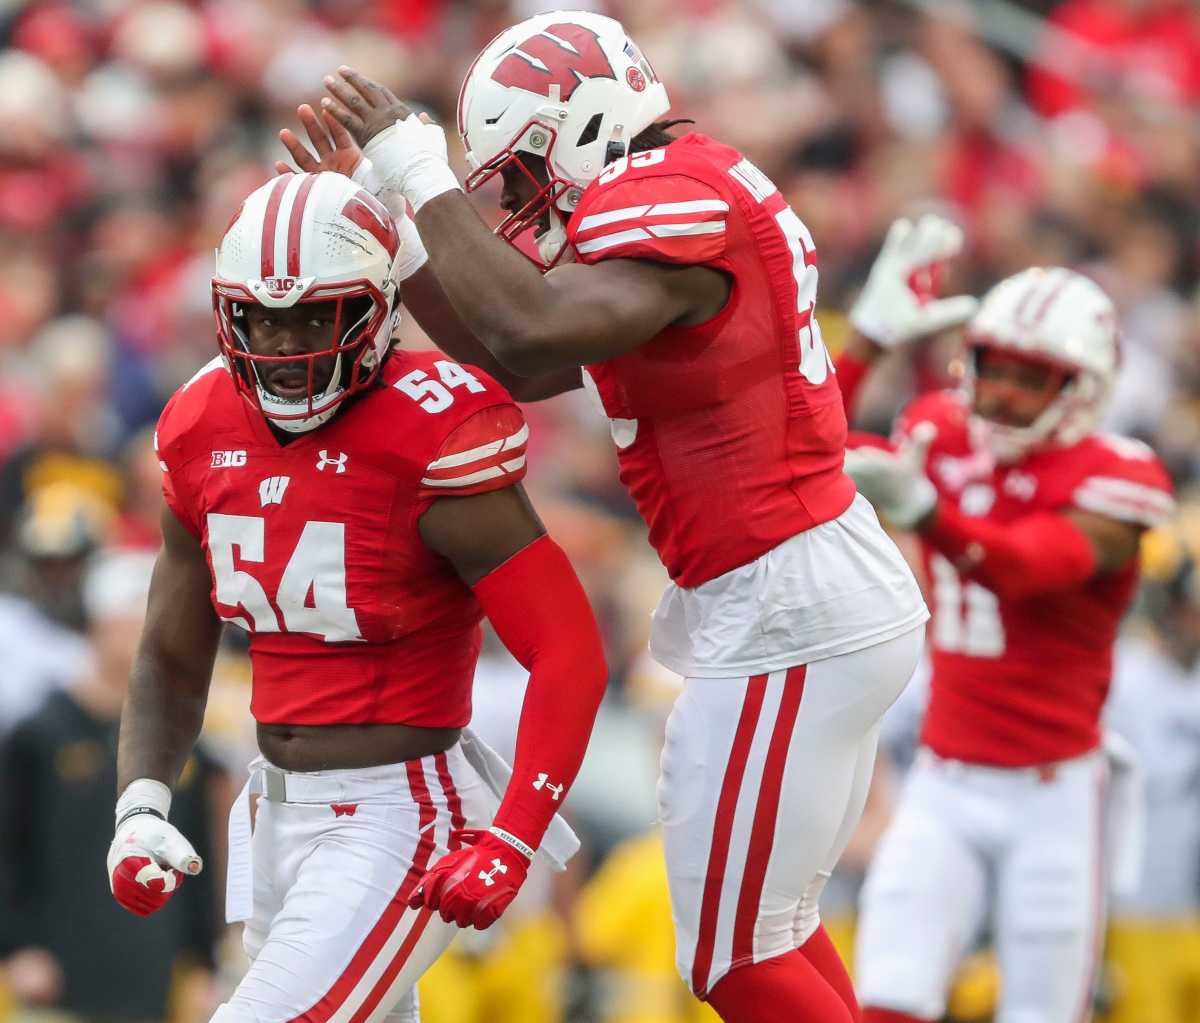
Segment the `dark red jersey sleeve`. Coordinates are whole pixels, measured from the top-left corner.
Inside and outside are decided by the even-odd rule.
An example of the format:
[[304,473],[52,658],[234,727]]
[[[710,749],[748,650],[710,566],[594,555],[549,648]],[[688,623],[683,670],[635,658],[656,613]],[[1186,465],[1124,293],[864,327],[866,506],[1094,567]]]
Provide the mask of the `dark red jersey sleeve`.
[[526,455],[528,429],[521,411],[516,405],[507,403],[494,405],[474,413],[450,432],[425,468],[420,481],[419,497],[423,499],[472,495],[505,488],[522,480],[527,472]]
[[728,202],[715,187],[686,174],[626,178],[586,195],[569,226],[569,236],[581,262],[594,263],[611,258],[639,258],[684,265],[703,264],[717,259],[725,252]]
[[1165,468],[1152,450],[1137,440],[1115,436],[1097,437],[1097,456],[1086,475],[1075,487],[1071,499],[1072,507],[1150,529],[1160,525],[1172,514],[1174,507],[1171,482]]

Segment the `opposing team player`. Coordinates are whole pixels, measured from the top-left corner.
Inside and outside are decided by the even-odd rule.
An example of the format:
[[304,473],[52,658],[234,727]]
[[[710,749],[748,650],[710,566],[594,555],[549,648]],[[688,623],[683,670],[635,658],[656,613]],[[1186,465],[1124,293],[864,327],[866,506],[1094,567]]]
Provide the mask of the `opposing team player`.
[[[941,1019],[954,969],[990,917],[1003,977],[999,1023],[1072,1023],[1089,1018],[1112,864],[1109,811],[1123,802],[1109,794],[1128,778],[1127,761],[1101,734],[1099,718],[1108,691],[1117,626],[1135,592],[1139,535],[1171,512],[1170,480],[1154,454],[1139,442],[1094,432],[1118,367],[1117,322],[1114,305],[1094,282],[1065,268],[1035,268],[1006,279],[989,292],[967,326],[968,368],[963,392],[931,392],[913,401],[898,425],[898,451],[862,447],[848,454],[847,466],[860,488],[895,525],[915,530],[921,541],[933,603],[931,696],[922,731],[923,749],[865,883],[857,944],[857,977],[866,1023],[914,1023]],[[953,249],[954,226],[928,220],[894,225],[852,320],[886,343],[905,339],[923,316],[907,281]],[[859,336],[856,350],[869,362],[881,349]],[[864,366],[845,363],[847,380]]]
[[[523,496],[527,427],[508,395],[485,375],[432,354],[389,350],[398,293],[392,276],[400,244],[390,215],[373,197],[340,174],[283,175],[250,195],[222,239],[212,288],[221,354],[174,395],[160,419],[156,441],[164,472],[163,546],[153,578],[148,618],[122,722],[116,833],[107,859],[114,897],[142,915],[156,910],[200,864],[185,837],[167,822],[172,786],[200,728],[221,622],[249,631],[259,749],[249,788],[263,793],[251,842],[246,791],[231,816],[230,918],[244,920],[250,970],[215,1018],[225,1023],[345,1019],[416,1023],[414,981],[462,926],[488,927],[516,895],[539,844],[560,859],[570,838],[554,815],[579,766],[604,686],[605,670],[597,628],[577,578]],[[461,728],[468,722],[481,612],[530,673],[511,780],[502,792],[506,767]]]
[[[662,662],[688,679],[668,726],[659,792],[681,971],[694,992],[735,1023],[806,1019],[849,1022],[858,1012],[846,973],[819,922],[816,900],[860,813],[874,759],[878,719],[901,690],[917,659],[927,613],[911,573],[842,469],[846,424],[837,383],[815,319],[816,255],[810,234],[771,181],[738,152],[698,133],[675,139],[657,121],[669,108],[664,87],[618,22],[594,14],[560,12],[532,18],[501,34],[478,56],[461,90],[458,121],[472,169],[467,188],[502,177],[507,239],[532,229],[547,274],[483,226],[447,163],[444,132],[350,69],[329,80],[326,126],[341,125],[364,146],[380,195],[397,211],[408,200],[437,281],[467,330],[433,333],[434,340],[467,360],[497,358],[507,369],[533,377],[580,366],[611,422],[621,472],[673,581],[656,611],[652,649]],[[300,166],[316,165],[294,136],[286,137]],[[336,134],[317,146],[321,158],[336,156]]]

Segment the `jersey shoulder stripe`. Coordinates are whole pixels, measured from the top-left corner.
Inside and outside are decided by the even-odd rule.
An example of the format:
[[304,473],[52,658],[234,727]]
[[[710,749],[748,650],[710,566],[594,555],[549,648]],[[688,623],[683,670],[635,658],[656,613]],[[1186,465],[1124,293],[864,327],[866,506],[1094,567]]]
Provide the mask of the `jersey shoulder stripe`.
[[508,403],[481,410],[453,430],[442,444],[436,455],[426,466],[420,482],[420,492],[423,497],[464,496],[510,486],[523,478],[527,470],[526,449],[529,432],[521,412],[514,404]]

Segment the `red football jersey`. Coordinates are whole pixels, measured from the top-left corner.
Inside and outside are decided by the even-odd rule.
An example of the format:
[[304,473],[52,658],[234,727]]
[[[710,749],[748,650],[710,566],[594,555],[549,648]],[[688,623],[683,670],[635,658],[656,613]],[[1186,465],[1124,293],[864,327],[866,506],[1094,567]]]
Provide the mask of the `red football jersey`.
[[418,519],[437,497],[473,494],[509,486],[524,477],[527,427],[505,390],[484,374],[435,354],[394,351],[381,371],[378,386],[345,406],[330,422],[281,445],[260,414],[238,394],[222,361],[214,360],[173,396],[160,418],[156,437],[167,503],[178,518],[202,543],[213,576],[212,601],[219,616],[249,631],[253,677],[252,712],[259,722],[288,724],[401,723],[427,727],[459,727],[469,722],[471,685],[480,642],[478,602],[445,559],[426,548],[418,533]]
[[[931,637],[933,676],[921,740],[941,756],[972,762],[1008,766],[1032,766],[1081,755],[1099,744],[1099,719],[1111,680],[1113,647],[1119,624],[1135,592],[1138,572],[1136,561],[1118,573],[1096,577],[1073,589],[1017,600],[1001,598],[976,581],[962,577],[953,564],[926,543],[923,547],[933,619]],[[966,514],[1008,524],[1028,515],[1077,509],[1145,527],[1159,524],[1172,510],[1171,484],[1164,468],[1149,447],[1127,438],[1094,434],[1071,446],[1037,450],[1015,465],[997,465],[989,453],[972,446],[967,406],[961,395],[944,391],[921,396],[908,407],[899,424],[901,434],[920,421],[932,422],[939,429],[926,467],[941,496]]]
[[619,450],[620,474],[648,525],[650,540],[675,582],[690,588],[752,561],[795,534],[842,515],[854,498],[854,484],[842,471],[846,423],[836,379],[814,315],[817,284],[816,252],[811,236],[771,181],[734,149],[693,133],[665,147],[615,161],[585,190],[567,231],[581,263],[625,257],[718,268],[733,280],[727,305],[709,321],[694,327],[671,327],[630,353],[587,368],[584,379],[598,392]]

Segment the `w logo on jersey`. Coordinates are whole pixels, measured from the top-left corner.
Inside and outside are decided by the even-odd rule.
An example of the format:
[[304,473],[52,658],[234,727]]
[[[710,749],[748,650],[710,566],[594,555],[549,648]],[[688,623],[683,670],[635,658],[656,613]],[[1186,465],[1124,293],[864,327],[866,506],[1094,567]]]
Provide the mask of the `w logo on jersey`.
[[260,482],[259,491],[261,506],[265,507],[269,504],[282,504],[285,492],[290,482],[290,477],[284,476],[268,477]]
[[514,87],[550,98],[551,86],[558,86],[558,100],[566,103],[580,82],[590,78],[617,78],[595,34],[583,26],[567,23],[558,23],[549,26],[522,43],[500,62],[492,76],[493,80],[502,85]]

